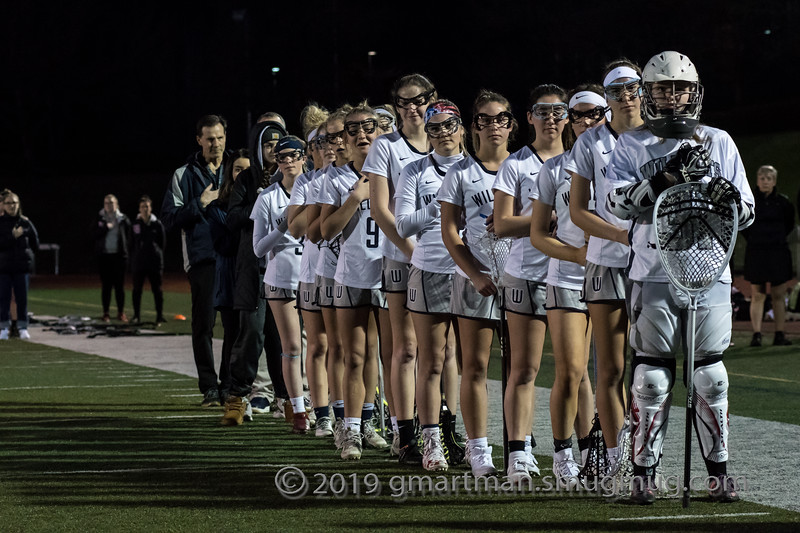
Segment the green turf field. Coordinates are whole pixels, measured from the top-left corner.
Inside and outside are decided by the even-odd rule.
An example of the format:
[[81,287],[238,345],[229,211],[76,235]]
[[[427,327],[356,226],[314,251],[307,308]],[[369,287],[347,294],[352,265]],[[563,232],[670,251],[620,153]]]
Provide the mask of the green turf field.
[[[289,434],[286,422],[257,414],[255,422],[231,429],[218,426],[220,411],[198,409],[196,382],[193,378],[87,354],[13,340],[0,347],[0,404],[6,408],[0,423],[0,531],[371,531],[396,529],[406,531],[502,531],[506,530],[583,531],[717,531],[722,530],[797,531],[800,514],[747,502],[724,506],[712,504],[699,492],[688,510],[682,509],[679,499],[663,499],[647,509],[608,501],[594,495],[551,492],[543,481],[536,482],[533,494],[503,494],[503,489],[466,487],[465,467],[455,467],[445,477],[431,476],[431,490],[407,494],[410,483],[418,489],[424,471],[402,469],[384,453],[367,450],[360,462],[342,463],[329,441]],[[750,335],[741,334],[726,360],[733,384],[731,413],[794,424],[800,402],[797,395],[798,347],[743,349]],[[49,314],[79,314],[96,299],[96,291],[46,291],[33,291],[32,310]],[[302,470],[308,482],[305,497],[295,501],[281,496],[277,483],[298,483],[296,472],[282,469],[289,464]],[[552,355],[548,345],[537,386],[552,384]],[[180,305],[189,295],[169,295],[167,301]],[[549,457],[540,455],[543,474],[549,474]],[[492,360],[493,377],[500,377],[497,356]],[[499,447],[495,447],[495,464],[502,464]],[[683,393],[676,387],[676,404]]]

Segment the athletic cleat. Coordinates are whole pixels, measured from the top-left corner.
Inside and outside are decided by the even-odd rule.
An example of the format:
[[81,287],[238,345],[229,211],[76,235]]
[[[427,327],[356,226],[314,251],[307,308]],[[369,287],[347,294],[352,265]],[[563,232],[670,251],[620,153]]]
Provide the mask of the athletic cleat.
[[471,466],[471,460],[472,456],[471,447],[470,448],[468,441],[465,445],[464,450],[464,462],[466,465]]
[[578,464],[573,458],[571,451],[568,449],[563,452],[557,452],[554,456],[553,467],[553,471],[556,478],[556,486],[562,489],[573,489],[578,487],[579,481],[580,468]]
[[376,431],[371,420],[362,421],[362,433],[364,442],[371,448],[380,449],[384,449],[389,447],[388,443]]
[[362,438],[360,433],[356,430],[346,430],[341,453],[341,458],[345,460],[358,460],[361,458],[362,450]]
[[250,405],[251,403],[253,413],[260,414],[269,413],[270,409],[270,404],[267,398],[262,396],[256,396],[250,399]]
[[3,328],[0,332],[0,340],[9,340],[10,335],[10,331],[9,328]]
[[423,457],[418,448],[415,441],[411,441],[413,442],[400,448],[399,453],[399,458],[398,460],[399,464],[409,466],[421,466],[423,463]]
[[639,475],[635,475],[632,480],[630,501],[635,504],[642,505],[649,505],[654,503],[655,499],[655,484],[653,479],[647,476]]
[[340,418],[335,420],[333,428],[334,439],[334,443],[337,450],[342,448],[344,442],[345,436],[345,432],[344,421]]
[[219,423],[224,426],[231,426],[242,425],[246,408],[245,401],[242,397],[236,396],[229,396],[224,407],[224,414]]
[[243,417],[243,421],[248,422],[252,422],[253,418],[253,413],[252,406],[250,402],[247,398],[244,398],[243,400],[245,404],[245,411]]
[[22,340],[30,340],[31,338],[30,334],[29,334],[28,330],[23,328],[24,329],[19,329],[19,338]]
[[398,457],[400,454],[400,446],[399,431],[393,432],[392,444],[390,448],[390,453],[389,451],[391,457]]
[[[773,345],[778,346],[785,346],[793,344],[790,340],[786,339],[785,335],[782,331],[778,331],[775,333]],[[20,338],[22,338],[22,331],[25,331],[20,329]]]
[[334,435],[330,417],[320,417],[316,422],[315,437],[329,437]]
[[201,407],[217,407],[221,405],[220,401],[219,392],[217,388],[211,388],[204,393],[204,397],[201,403]]
[[532,448],[526,447],[524,464],[529,475],[539,477],[541,474],[540,469],[538,465],[538,462],[532,452]]
[[712,502],[723,503],[732,503],[740,500],[734,479],[726,475],[722,475],[711,478],[709,493]]
[[759,332],[757,332],[753,334],[752,339],[750,345],[752,347],[758,347],[762,346],[762,334]]
[[274,409],[271,405],[271,410],[275,419],[285,418],[285,407],[284,400],[280,398],[276,398],[274,401]]
[[522,484],[531,483],[532,479],[526,462],[516,460],[512,462],[511,460],[506,473],[508,480],[515,484]]
[[453,466],[461,464],[464,460],[464,448],[459,442],[455,435],[455,417],[451,415],[450,411],[442,411],[440,414],[440,420],[439,424],[441,445],[448,464]]
[[440,439],[436,439],[424,438],[424,452],[422,460],[423,469],[430,471],[446,471],[448,468],[448,463],[443,451]]
[[305,434],[309,431],[310,427],[308,416],[306,412],[299,413],[293,413],[293,421],[292,434]]
[[493,463],[491,454],[492,450],[492,446],[488,446],[484,447],[476,447],[472,452],[471,463],[472,474],[477,477],[497,476],[497,471]]

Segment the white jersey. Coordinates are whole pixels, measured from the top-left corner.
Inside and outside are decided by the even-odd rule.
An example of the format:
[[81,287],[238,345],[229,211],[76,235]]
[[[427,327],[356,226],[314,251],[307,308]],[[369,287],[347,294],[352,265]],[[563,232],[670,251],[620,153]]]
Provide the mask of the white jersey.
[[[607,174],[612,189],[652,178],[660,170],[684,142],[694,146],[700,144],[708,151],[712,163],[708,175],[702,180],[707,183],[712,177],[725,177],[740,191],[743,203],[754,205],[754,200],[738,150],[728,132],[702,125],[697,127],[694,139],[664,139],[654,136],[646,127],[627,132],[620,136]],[[633,220],[631,229],[632,243],[630,279],[635,281],[668,282],[668,278],[660,263],[650,208]],[[730,271],[728,266],[719,281],[731,283]]]
[[297,288],[302,252],[302,243],[288,232],[280,233],[277,228],[285,219],[290,196],[288,192],[284,189],[282,183],[278,182],[271,185],[262,191],[256,200],[250,217],[254,222],[253,244],[255,255],[259,257],[267,256],[267,265],[264,282],[275,287],[293,290]]
[[[486,252],[479,244],[481,237],[486,234],[486,218],[493,213],[493,197],[492,188],[497,172],[487,170],[480,161],[473,157],[468,155],[465,159],[451,166],[444,179],[437,198],[441,202],[445,202],[462,207],[466,222],[466,241],[470,251],[477,261],[482,265],[481,272],[490,273],[490,260]],[[456,270],[461,276],[469,278],[467,274],[456,264]]]
[[433,152],[426,157],[409,164],[402,171],[397,191],[395,195],[396,225],[401,236],[415,234],[417,243],[411,259],[411,264],[423,271],[451,274],[455,271],[455,264],[443,242],[441,234],[441,211],[436,197],[448,169],[454,164],[464,159],[463,153],[450,157],[445,157]]
[[[529,217],[532,212],[532,201],[529,196],[535,187],[543,162],[537,152],[528,145],[510,155],[501,165],[492,189],[501,191],[515,198],[513,215]],[[548,269],[549,257],[531,245],[530,237],[520,237],[514,239],[504,271],[515,278],[533,281],[544,282]]]
[[[317,245],[319,252],[316,263],[311,263],[313,273],[322,277],[332,279],[335,273],[338,260],[338,255],[332,251],[329,242],[323,239]],[[336,166],[332,164],[323,168],[315,178],[309,183],[306,201],[306,205],[318,205],[321,190],[324,183],[327,178],[327,172]]]
[[[381,285],[381,272],[382,262],[380,250],[380,241],[384,239],[376,222],[370,217],[370,201],[367,197],[361,204],[342,231],[339,257],[334,277],[339,284],[350,287],[365,289],[379,289]],[[319,203],[337,206],[342,206],[352,192],[354,184],[361,178],[361,174],[356,171],[351,162],[345,166],[331,168],[326,174],[326,178],[318,200]]]
[[[389,208],[393,215],[395,211],[395,192],[398,187],[400,174],[404,166],[414,161],[424,158],[428,153],[419,151],[411,145],[401,131],[398,131],[379,136],[371,145],[362,169],[362,173],[371,173],[388,179],[389,201]],[[408,263],[410,259],[397,248],[389,239],[385,237],[381,245],[381,251],[384,256],[390,259],[401,262]]]
[[[317,263],[319,252],[319,248],[316,243],[311,242],[308,238],[303,238],[303,248],[299,276],[299,281],[305,283],[313,283],[315,280],[315,273],[312,266]],[[296,178],[289,202],[289,206],[305,206],[307,202],[309,190],[309,183],[313,180],[317,178],[321,170],[317,169],[312,169]]]
[[[619,218],[607,210],[605,203],[605,198],[610,190],[607,177],[607,169],[617,142],[618,134],[606,123],[587,130],[578,138],[571,151],[571,156],[565,165],[566,171],[575,173],[592,182],[595,191],[594,198],[599,199],[595,203],[595,212],[602,219],[620,228],[630,229],[630,222]],[[622,268],[627,267],[630,247],[617,242],[591,236],[588,246],[586,260],[595,264],[610,267]]]
[[[536,199],[543,204],[555,209],[557,217],[556,239],[564,243],[577,248],[583,247],[585,243],[585,232],[573,223],[570,216],[569,206],[571,182],[572,178],[565,168],[565,163],[569,157],[569,151],[547,160],[541,168],[536,188],[531,195],[531,199]],[[584,267],[574,262],[552,258],[550,262],[546,281],[547,285],[575,290],[579,290],[583,287],[584,273]]]

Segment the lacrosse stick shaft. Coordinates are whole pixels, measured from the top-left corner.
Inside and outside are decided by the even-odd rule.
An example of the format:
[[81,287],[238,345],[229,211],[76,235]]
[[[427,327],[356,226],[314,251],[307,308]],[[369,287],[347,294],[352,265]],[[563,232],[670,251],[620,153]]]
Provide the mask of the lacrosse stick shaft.
[[693,379],[695,351],[697,304],[698,296],[691,296],[688,312],[689,325],[688,336],[688,347],[686,359],[686,365],[687,375],[686,379],[687,393],[686,409],[684,471],[682,507],[688,509],[690,502],[691,453],[692,445],[692,428],[694,408]]
[[499,337],[501,352],[501,371],[502,375],[501,384],[501,403],[503,427],[503,462],[506,472],[509,466],[509,451],[508,436],[505,409],[505,399],[507,384],[507,378],[509,370],[509,359],[507,351],[507,336],[506,338],[507,323],[503,309],[503,302],[502,297],[503,289],[499,288],[500,298],[500,333]]
[[386,432],[384,410],[385,395],[384,390],[384,381],[383,364],[381,358],[378,356],[378,369],[379,373],[378,380],[379,402],[379,407],[380,433],[382,437],[386,437]]

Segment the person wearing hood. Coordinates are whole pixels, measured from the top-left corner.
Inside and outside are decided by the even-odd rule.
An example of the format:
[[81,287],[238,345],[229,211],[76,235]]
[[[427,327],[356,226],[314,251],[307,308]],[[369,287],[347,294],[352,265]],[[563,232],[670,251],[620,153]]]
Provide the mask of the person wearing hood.
[[152,201],[150,197],[145,195],[139,199],[139,212],[132,225],[132,241],[131,256],[133,284],[132,296],[134,313],[134,322],[139,324],[141,317],[141,302],[143,287],[145,279],[149,279],[151,289],[153,293],[156,312],[156,323],[166,322],[163,313],[163,298],[162,283],[164,267],[164,259],[163,255],[166,243],[165,233],[163,223],[152,213]]
[[[270,167],[274,162],[274,147],[280,139],[288,135],[285,126],[276,113],[268,113],[261,116],[258,123],[251,129],[249,139],[251,166],[239,174],[231,190],[226,221],[228,229],[233,232],[239,232],[239,246],[236,259],[233,306],[239,313],[239,333],[233,345],[230,364],[231,380],[229,396],[250,399],[254,413],[263,413],[269,410],[269,396],[268,385],[272,382],[275,398],[288,399],[281,369],[281,345],[279,333],[271,312],[266,303],[262,280],[266,271],[266,260],[255,256],[252,245],[253,225],[250,215],[259,193],[269,186],[272,175]],[[268,376],[259,370],[259,360],[263,350],[266,355]],[[278,401],[277,404],[283,407],[284,401]]]
[[192,309],[192,347],[198,374],[198,385],[203,397],[201,406],[206,407],[220,406],[219,387],[214,361],[212,339],[216,313],[213,302],[215,283],[215,253],[209,223],[206,216],[206,207],[218,197],[220,186],[224,180],[224,170],[229,154],[225,149],[227,126],[227,121],[219,115],[205,115],[199,119],[196,125],[196,142],[202,148],[190,156],[185,164],[174,172],[163,201],[161,212],[164,225],[167,231],[180,228],[185,269],[191,287]]
[[98,213],[94,226],[95,254],[97,258],[102,287],[101,292],[101,298],[103,309],[103,322],[110,322],[110,316],[109,312],[112,287],[114,292],[118,312],[117,319],[122,322],[128,322],[124,309],[125,297],[124,286],[126,266],[128,258],[128,245],[130,241],[131,225],[127,216],[120,212],[118,201],[115,195],[109,194],[104,197],[104,206]]

